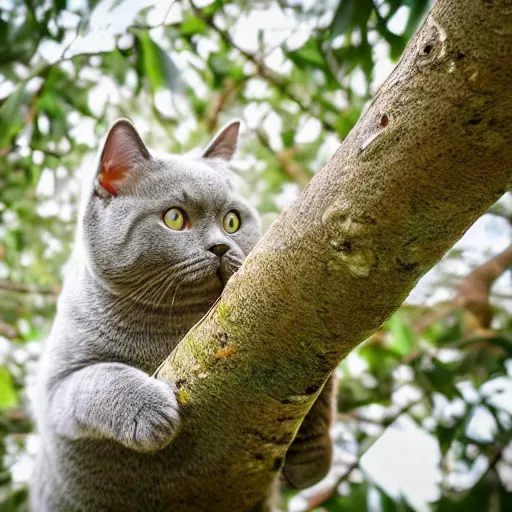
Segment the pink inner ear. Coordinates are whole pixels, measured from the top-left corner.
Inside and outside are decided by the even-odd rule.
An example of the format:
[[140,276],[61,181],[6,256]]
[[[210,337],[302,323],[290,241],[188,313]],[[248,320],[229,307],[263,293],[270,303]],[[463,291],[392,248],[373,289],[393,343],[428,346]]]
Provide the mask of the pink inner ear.
[[122,181],[123,178],[126,172],[126,169],[109,169],[102,167],[103,170],[99,173],[98,178],[99,184],[113,195],[117,197],[117,191],[114,185],[115,181]]
[[117,162],[112,159],[108,160],[102,159],[101,168],[98,178],[100,185],[114,195],[117,195],[115,184],[124,180],[125,180],[130,170],[130,168],[127,162]]
[[107,138],[101,159],[101,168],[98,177],[99,184],[113,195],[117,195],[117,185],[129,179],[134,166],[144,157],[147,151],[135,131],[132,125],[123,122],[118,124],[113,127]]

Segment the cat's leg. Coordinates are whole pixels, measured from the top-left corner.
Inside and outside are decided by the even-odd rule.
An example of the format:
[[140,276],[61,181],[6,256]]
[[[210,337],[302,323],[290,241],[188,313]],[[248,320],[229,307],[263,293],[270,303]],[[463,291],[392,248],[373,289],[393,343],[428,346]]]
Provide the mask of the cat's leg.
[[290,486],[300,489],[312,486],[325,477],[331,466],[332,460],[332,441],[330,435],[330,430],[335,410],[335,376],[331,376],[327,381],[312,407],[306,416],[299,430],[297,435],[286,454],[283,473]]
[[134,450],[142,452],[152,452],[163,448],[170,442],[176,431],[179,423],[178,403],[171,385],[166,382],[153,378],[139,370],[120,363],[98,363],[74,372],[55,384],[50,393],[49,416],[58,434],[73,439],[88,437],[112,439]]

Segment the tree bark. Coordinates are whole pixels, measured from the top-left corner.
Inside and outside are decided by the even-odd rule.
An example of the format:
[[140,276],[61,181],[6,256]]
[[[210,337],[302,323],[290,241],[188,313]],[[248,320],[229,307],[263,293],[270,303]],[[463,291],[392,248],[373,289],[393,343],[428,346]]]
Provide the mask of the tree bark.
[[229,283],[213,310],[187,335],[156,374],[175,383],[183,411],[183,423],[170,455],[175,463],[175,508],[181,512],[257,510],[269,492],[289,445],[322,386],[342,358],[380,326],[397,309],[418,280],[504,192],[512,182],[512,4],[511,0],[438,0],[419,32],[413,37],[395,70],[374,98],[367,111],[324,169],[316,175],[295,203],[283,212]]

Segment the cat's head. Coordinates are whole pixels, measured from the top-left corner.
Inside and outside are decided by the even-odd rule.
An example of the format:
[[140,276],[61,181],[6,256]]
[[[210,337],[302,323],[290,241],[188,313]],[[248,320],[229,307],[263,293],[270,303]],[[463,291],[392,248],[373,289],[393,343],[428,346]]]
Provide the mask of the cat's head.
[[233,122],[220,131],[199,158],[174,155],[161,155],[149,151],[134,127],[128,120],[119,119],[110,129],[100,155],[99,162],[81,220],[81,235],[87,266],[93,276],[108,288],[117,293],[147,289],[147,297],[138,297],[149,303],[158,295],[161,299],[165,285],[170,292],[179,285],[183,288],[207,286],[222,287],[241,264],[260,236],[260,226],[258,214],[234,190],[231,184],[228,163],[236,148],[240,122]]

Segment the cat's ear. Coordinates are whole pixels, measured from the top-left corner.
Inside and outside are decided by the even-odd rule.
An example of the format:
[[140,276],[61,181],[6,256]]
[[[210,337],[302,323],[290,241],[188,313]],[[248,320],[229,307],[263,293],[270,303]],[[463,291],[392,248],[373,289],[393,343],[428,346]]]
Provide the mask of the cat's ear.
[[97,177],[96,190],[103,196],[115,196],[125,188],[136,181],[140,175],[146,162],[151,158],[148,150],[132,123],[126,119],[119,119],[114,122],[109,131],[101,155]]
[[231,159],[236,149],[240,125],[240,121],[236,120],[223,127],[208,145],[202,154],[202,158],[211,159],[216,158],[228,161]]

